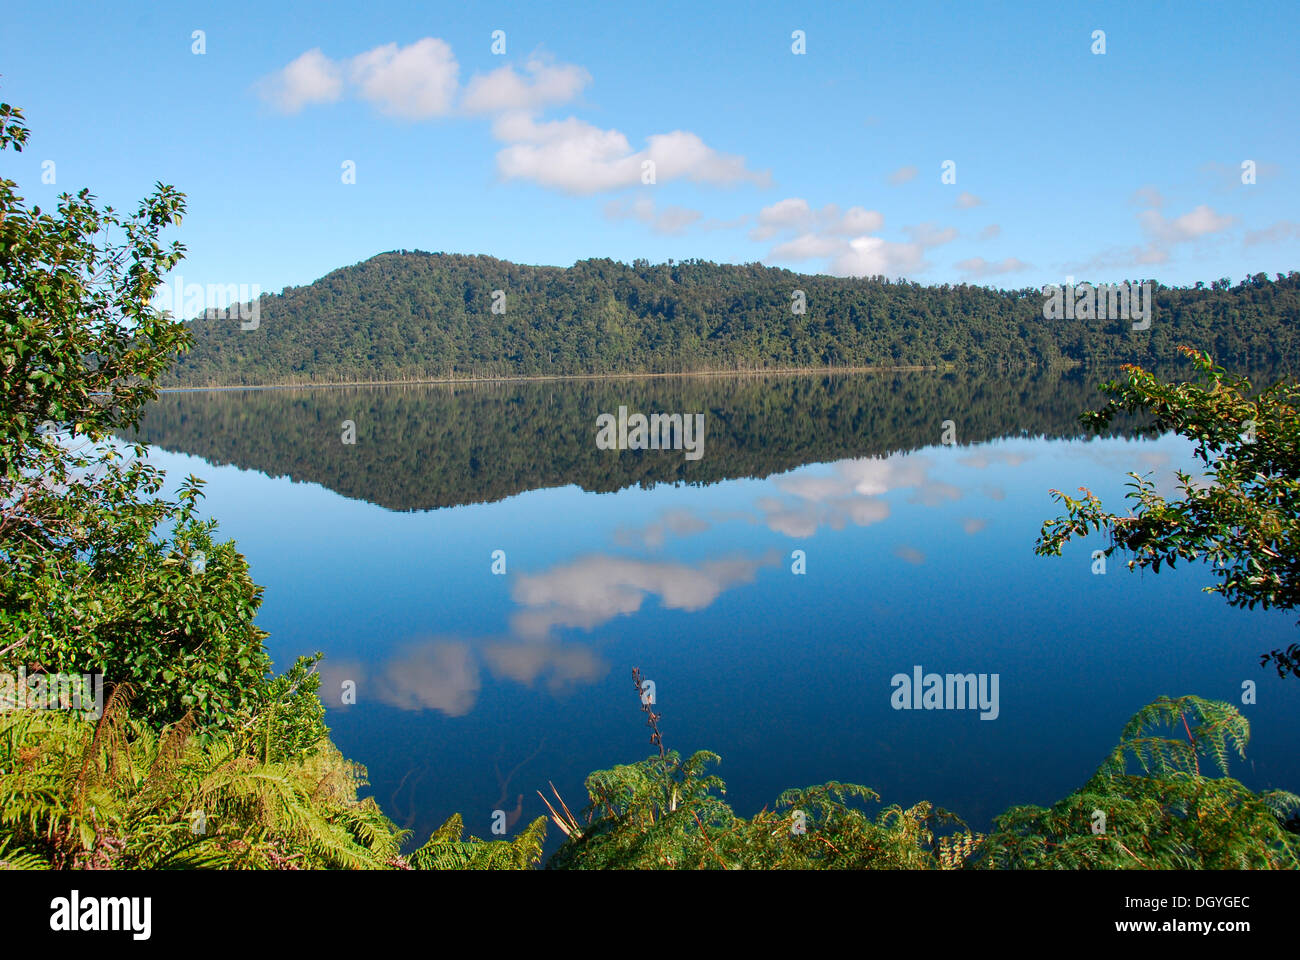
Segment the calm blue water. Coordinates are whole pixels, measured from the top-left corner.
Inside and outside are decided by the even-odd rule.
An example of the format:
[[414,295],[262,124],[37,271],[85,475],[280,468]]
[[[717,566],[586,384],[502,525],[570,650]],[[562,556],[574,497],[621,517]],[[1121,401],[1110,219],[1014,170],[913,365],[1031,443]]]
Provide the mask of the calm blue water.
[[[584,803],[583,777],[594,769],[645,758],[653,751],[630,674],[635,666],[654,682],[667,746],[686,752],[704,747],[720,753],[729,802],[742,814],[752,813],[789,787],[835,779],[871,785],[887,803],[929,799],[981,827],[1012,803],[1050,803],[1079,786],[1104,758],[1132,713],[1158,696],[1190,693],[1240,703],[1243,680],[1258,683],[1257,704],[1242,707],[1254,730],[1247,761],[1234,772],[1251,787],[1300,788],[1296,729],[1300,684],[1259,666],[1259,654],[1290,642],[1297,631],[1292,615],[1235,610],[1199,589],[1210,581],[1203,567],[1137,575],[1113,557],[1104,576],[1092,573],[1091,543],[1073,545],[1061,559],[1033,555],[1041,522],[1060,513],[1047,491],[1087,486],[1118,508],[1129,469],[1166,478],[1194,463],[1181,440],[1011,438],[955,447],[936,444],[901,453],[811,463],[767,477],[596,494],[571,485],[526,491],[494,502],[402,513],[316,485],[155,448],[152,457],[176,479],[190,472],[207,479],[205,508],[238,543],[266,592],[259,619],[281,668],[299,654],[325,651],[322,692],[336,744],[369,768],[373,793],[392,818],[423,835],[457,810],[475,835],[489,836],[493,809],[513,810],[522,794],[522,824],[545,811],[535,792],[553,782],[575,811]],[[890,678],[917,665],[927,672],[999,675],[999,715],[983,721],[975,710],[894,710]],[[344,681],[356,683],[356,705],[339,702]],[[495,550],[505,553],[506,574],[490,571]],[[806,574],[791,572],[796,549],[806,554]],[[273,432],[257,441],[274,451]]]

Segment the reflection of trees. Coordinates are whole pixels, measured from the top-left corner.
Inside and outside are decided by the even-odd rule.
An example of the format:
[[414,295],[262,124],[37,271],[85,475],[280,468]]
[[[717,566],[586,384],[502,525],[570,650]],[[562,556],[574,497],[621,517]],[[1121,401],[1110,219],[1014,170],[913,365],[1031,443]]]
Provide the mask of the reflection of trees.
[[[896,372],[854,376],[728,377],[406,386],[165,394],[150,408],[137,435],[146,442],[224,464],[323,485],[344,496],[396,510],[421,510],[502,499],[527,490],[574,484],[592,492],[676,482],[709,483],[740,477],[760,478],[805,464],[906,451],[939,443],[943,421],[954,420],[958,442],[965,444],[1011,435],[1083,436],[1076,415],[1098,399],[1096,387],[1111,371],[1004,374],[994,379],[921,372]],[[596,416],[624,405],[631,411],[706,413],[704,458],[688,462],[680,451],[601,451],[594,444]],[[357,444],[341,443],[342,421],[356,422]]]
[[[517,773],[540,754],[545,744],[544,735],[540,740],[536,749],[527,757],[512,768],[508,774],[503,777],[500,768],[500,760],[494,761],[494,772],[501,789],[500,795],[492,810],[504,810],[510,784]],[[519,792],[514,810],[507,814],[506,821],[507,828],[512,828],[519,819],[522,813],[523,794]]]
[[[402,777],[391,794],[384,810],[405,830],[412,830],[418,822],[427,816],[427,801],[420,800],[420,788],[433,771],[433,761],[425,761],[411,767]],[[513,828],[522,814],[523,793],[518,793],[513,810],[506,810],[506,804],[509,793],[510,785],[520,770],[535,759],[544,750],[546,739],[543,735],[534,751],[503,775],[500,766],[504,751],[503,745],[493,763],[494,773],[500,788],[500,795],[490,809],[506,811],[506,828]]]
[[391,795],[386,810],[394,821],[401,824],[403,830],[412,830],[421,811],[417,799],[419,783],[430,773],[431,764],[427,761],[409,769]]

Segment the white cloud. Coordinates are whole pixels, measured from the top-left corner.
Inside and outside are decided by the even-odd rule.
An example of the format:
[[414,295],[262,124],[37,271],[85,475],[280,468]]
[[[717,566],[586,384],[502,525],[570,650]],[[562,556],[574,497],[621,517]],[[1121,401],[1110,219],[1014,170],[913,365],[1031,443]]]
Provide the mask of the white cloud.
[[384,113],[409,119],[422,119],[449,113],[458,88],[458,65],[448,43],[436,38],[424,38],[404,47],[394,43],[378,46],[344,61],[331,60],[318,48],[311,49],[259,83],[260,94],[284,112],[294,113],[307,104],[337,101],[343,95],[345,79],[355,95],[373,103]]
[[829,273],[844,276],[890,276],[920,271],[928,267],[923,254],[927,248],[949,242],[957,236],[956,228],[941,228],[931,222],[905,228],[912,237],[911,243],[895,243],[868,234],[884,227],[884,216],[857,205],[844,211],[834,203],[815,210],[803,198],[787,198],[760,211],[750,239],[763,240],[781,234],[789,234],[769,252],[767,259],[779,261],[827,259]]
[[830,263],[830,271],[834,274],[844,276],[900,276],[922,271],[927,266],[922,245],[918,243],[894,243],[878,237],[863,236],[848,241],[846,248]]
[[815,217],[811,208],[807,201],[801,198],[787,198],[762,209],[758,215],[758,224],[751,235],[752,239],[759,240],[767,239],[784,230],[805,229],[812,224]]
[[985,241],[997,238],[1001,233],[1001,228],[999,224],[989,224],[979,233],[979,241]]
[[[342,95],[345,76],[354,94],[375,104],[383,113],[408,119],[423,119],[450,114],[459,89],[459,66],[449,45],[442,39],[427,37],[404,47],[394,43],[378,46],[344,61],[333,61],[316,47],[259,83],[261,94],[285,112],[294,113],[306,104],[336,101]],[[460,108],[468,114],[534,110],[572,100],[592,80],[588,71],[576,65],[556,64],[539,55],[525,62],[522,73],[509,64],[486,74],[475,75],[464,90]]]
[[1143,210],[1137,217],[1143,229],[1160,243],[1178,243],[1192,240],[1228,229],[1235,221],[1235,217],[1218,214],[1207,205],[1202,204],[1185,214],[1171,220],[1166,218],[1155,209]]
[[645,149],[634,152],[626,136],[619,131],[602,129],[572,117],[562,121],[539,122],[529,114],[519,112],[502,114],[492,127],[497,138],[509,144],[497,154],[498,169],[503,178],[531,180],[539,184],[574,194],[590,194],[640,184],[645,162],[653,162],[656,183],[677,179],[720,185],[748,182],[766,184],[769,174],[748,170],[743,157],[721,153],[707,146],[697,135],[684,131],[648,136]]
[[349,63],[349,74],[361,97],[377,105],[383,113],[408,119],[423,119],[449,113],[458,87],[458,64],[449,45],[440,38],[424,38],[405,47],[392,43],[374,48],[353,58]]
[[[555,63],[535,55],[519,70],[510,64],[470,79],[459,102],[463,114],[496,113],[493,134],[507,145],[497,153],[497,170],[504,179],[527,180],[572,194],[589,194],[642,184],[682,180],[719,186],[747,183],[768,186],[771,173],[749,169],[744,157],[717,151],[692,132],[680,130],[646,136],[644,147],[635,151],[622,131],[597,127],[573,117],[564,120],[541,122],[536,114],[543,108],[572,100],[592,81],[589,73],[579,66]],[[296,112],[307,103],[337,101],[345,90],[371,103],[384,114],[414,121],[449,115],[456,109],[460,69],[450,46],[439,38],[426,37],[404,47],[394,43],[379,46],[344,61],[333,61],[315,48],[257,84],[263,97],[285,112]],[[660,232],[679,233],[700,217],[684,208],[668,208],[653,221]],[[642,180],[652,168],[654,180]]]
[[308,104],[333,102],[339,99],[343,90],[342,69],[317,47],[304,53],[280,70],[263,80],[259,85],[261,95],[284,113],[296,113]]
[[870,211],[858,206],[853,206],[845,213],[842,219],[831,228],[833,232],[849,235],[858,235],[874,232],[882,228],[884,221],[883,215],[876,211]]
[[700,182],[723,184],[750,182],[763,185],[770,181],[770,174],[748,171],[743,157],[721,153],[709,147],[695,134],[683,131],[674,131],[670,133],[648,136],[646,155],[657,164],[657,176],[664,179],[684,178]]
[[810,233],[806,233],[779,244],[770,251],[769,258],[786,261],[830,257],[842,251],[846,242],[841,238]]
[[1208,238],[1224,231],[1236,224],[1238,218],[1218,213],[1204,203],[1175,218],[1167,218],[1159,209],[1166,201],[1152,188],[1146,187],[1136,192],[1131,200],[1146,207],[1137,214],[1139,225],[1148,239],[1146,244],[1127,248],[1110,248],[1094,256],[1086,262],[1067,265],[1066,269],[1072,273],[1089,273],[1094,271],[1126,268],[1167,263],[1175,246]]
[[803,198],[787,198],[761,210],[757,218],[758,224],[751,233],[751,240],[765,240],[784,232],[815,233],[843,236],[853,236],[874,232],[884,226],[883,214],[855,205],[842,213],[837,204],[828,204],[818,210],[813,209]]
[[983,205],[983,200],[977,196],[969,192],[964,191],[957,197],[956,206],[962,209],[968,209]]
[[580,193],[595,192],[626,186],[640,181],[641,167],[626,137],[618,131],[600,129],[575,118],[539,123],[530,115],[521,113],[503,114],[495,123],[493,129],[497,139],[514,144],[497,154],[498,169],[505,178],[533,179],[542,184]]
[[510,111],[533,110],[570,101],[590,83],[592,78],[586,70],[575,65],[553,64],[535,56],[525,64],[526,76],[520,74],[509,64],[484,75],[476,75],[468,83],[461,103],[462,109],[469,113],[492,113]]

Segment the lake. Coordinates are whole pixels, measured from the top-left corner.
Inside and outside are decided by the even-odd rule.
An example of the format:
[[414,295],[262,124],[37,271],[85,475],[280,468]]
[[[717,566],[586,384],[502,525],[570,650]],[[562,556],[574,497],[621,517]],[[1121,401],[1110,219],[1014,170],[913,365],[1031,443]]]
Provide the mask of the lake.
[[[238,544],[266,593],[258,620],[280,669],[301,654],[324,651],[321,692],[335,743],[369,770],[374,797],[417,841],[457,810],[475,836],[490,837],[495,809],[518,827],[546,811],[536,793],[552,782],[575,812],[585,804],[585,775],[654,753],[631,669],[651,680],[666,746],[686,753],[705,748],[720,753],[728,801],[744,816],[772,803],[783,789],[835,779],[872,786],[887,804],[929,799],[981,829],[1012,803],[1050,804],[1081,785],[1104,759],[1131,714],[1160,695],[1195,694],[1238,704],[1253,726],[1247,757],[1232,773],[1252,788],[1300,788],[1300,755],[1294,740],[1300,684],[1259,665],[1260,655],[1294,640],[1293,614],[1237,610],[1200,589],[1212,581],[1204,566],[1145,575],[1128,571],[1117,555],[1096,572],[1089,540],[1047,559],[1032,550],[1042,522],[1061,513],[1048,490],[1088,487],[1118,510],[1128,471],[1152,472],[1170,493],[1176,469],[1195,469],[1189,444],[1176,437],[1138,438],[1122,423],[1110,437],[1086,438],[1074,418],[1102,400],[1095,387],[1109,372],[974,375],[927,372],[772,377],[715,377],[165,393],[149,410],[139,433],[174,482],[191,472],[207,480],[204,508]],[[626,411],[704,416],[698,460],[681,449],[599,449],[597,417]],[[985,708],[899,709],[897,691],[919,673],[977,675]],[[1241,706],[1244,681],[1256,682],[1256,703]]]

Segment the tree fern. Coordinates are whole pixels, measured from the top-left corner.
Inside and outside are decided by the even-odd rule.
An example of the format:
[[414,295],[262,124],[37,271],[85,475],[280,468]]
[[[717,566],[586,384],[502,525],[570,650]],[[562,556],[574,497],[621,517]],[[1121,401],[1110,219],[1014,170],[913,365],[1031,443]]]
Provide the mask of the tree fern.
[[[1243,758],[1249,735],[1249,722],[1230,704],[1188,696],[1174,699],[1163,697],[1139,711],[1125,726],[1119,743],[1085,786],[1048,809],[1034,806],[1014,807],[1003,813],[976,859],[981,866],[1072,869],[1189,869],[1300,868],[1300,838],[1285,827],[1285,820],[1300,807],[1300,798],[1281,790],[1256,794],[1228,775],[1231,753]],[[1224,775],[1212,778],[1203,775],[1202,759]],[[1142,774],[1128,772],[1136,765]]]
[[127,717],[126,695],[114,694],[98,723],[57,711],[17,711],[0,716],[0,828],[7,843],[19,845],[51,867],[169,868],[380,867],[396,861],[403,836],[370,799],[357,800],[355,769],[330,744],[295,762],[266,762],[251,754],[238,736],[198,738],[185,720],[159,733]]
[[535,866],[540,862],[546,833],[546,817],[540,817],[532,822],[512,840],[484,841],[472,836],[462,842],[464,827],[460,814],[455,814],[431,834],[428,841],[407,859],[409,866],[417,870],[480,870],[497,869],[520,870]]

